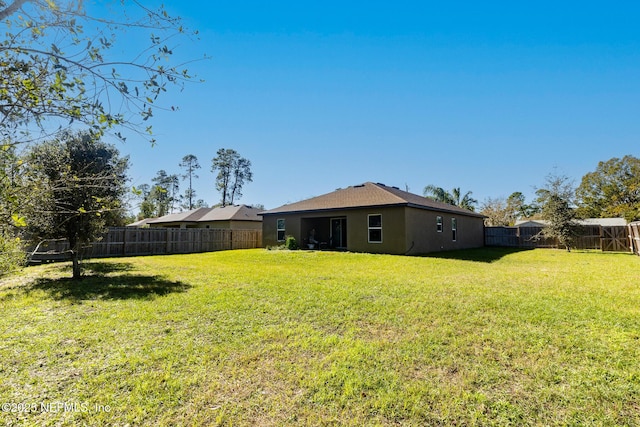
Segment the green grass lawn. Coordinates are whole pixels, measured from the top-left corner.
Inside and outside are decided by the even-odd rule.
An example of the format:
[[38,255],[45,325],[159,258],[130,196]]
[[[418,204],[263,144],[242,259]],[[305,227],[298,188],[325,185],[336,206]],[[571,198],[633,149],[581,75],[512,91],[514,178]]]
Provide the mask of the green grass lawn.
[[70,266],[61,264],[35,267],[0,281],[0,405],[0,423],[10,425],[376,425],[640,425],[640,258],[632,255],[548,250],[517,251],[486,249],[426,257],[408,257],[327,252],[246,250],[200,254],[95,260],[87,263],[87,278],[80,283],[68,280]]

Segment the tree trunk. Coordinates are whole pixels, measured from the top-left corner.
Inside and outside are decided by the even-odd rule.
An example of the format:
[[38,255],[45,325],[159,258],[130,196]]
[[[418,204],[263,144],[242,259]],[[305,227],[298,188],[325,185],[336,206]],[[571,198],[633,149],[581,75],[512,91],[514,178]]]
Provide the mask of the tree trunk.
[[70,246],[70,250],[72,261],[72,275],[73,279],[80,279],[82,275],[80,261],[79,256],[80,258],[80,252],[81,246],[78,241],[75,237],[68,238]]
[[80,279],[82,275],[80,262],[79,259],[79,255],[77,250],[73,250],[71,251],[72,259],[72,267],[73,279]]

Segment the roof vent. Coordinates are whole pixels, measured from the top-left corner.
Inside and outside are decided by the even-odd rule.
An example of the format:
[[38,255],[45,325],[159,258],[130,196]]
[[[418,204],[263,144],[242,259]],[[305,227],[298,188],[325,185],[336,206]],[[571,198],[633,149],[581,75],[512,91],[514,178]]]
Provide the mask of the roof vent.
[[383,183],[378,182],[377,184],[376,182],[377,185],[384,186],[386,187],[387,186]]
[[357,188],[361,188],[365,186],[364,184],[358,184],[360,185],[355,185],[352,187]]

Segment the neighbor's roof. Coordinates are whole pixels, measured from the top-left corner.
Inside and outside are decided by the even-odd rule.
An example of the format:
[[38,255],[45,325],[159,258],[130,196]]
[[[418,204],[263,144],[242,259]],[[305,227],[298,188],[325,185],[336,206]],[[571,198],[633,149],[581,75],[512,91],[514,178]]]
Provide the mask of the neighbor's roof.
[[515,225],[514,223],[515,226],[526,227],[543,227],[547,225],[547,221],[546,220],[536,219],[522,219],[520,220],[516,220]]
[[199,208],[192,210],[168,215],[148,221],[149,224],[171,223],[182,222],[189,222],[193,223],[200,222],[223,221],[261,221],[262,219],[258,214],[259,210],[250,206],[242,205],[229,206],[212,208]]
[[[607,227],[612,226],[627,226],[627,221],[623,218],[588,218],[584,219],[577,219],[576,222],[581,225],[598,225]],[[548,224],[548,221],[540,219],[529,220],[525,219],[516,221],[515,226],[538,226],[542,227]]]
[[199,221],[202,222],[227,220],[242,221],[261,221],[262,219],[258,214],[259,210],[250,206],[244,205],[238,205],[236,206],[229,206],[214,208],[211,209],[202,216]]
[[587,218],[577,221],[584,225],[590,225],[611,226],[627,226],[627,221],[623,218]]
[[150,221],[156,219],[154,218],[144,218],[146,219],[139,220],[133,223],[128,224],[125,226],[130,227],[142,227],[146,226],[149,222]]
[[197,209],[170,214],[148,221],[149,224],[165,223],[182,222],[195,222],[199,220],[210,208],[197,208]]
[[259,215],[265,215],[314,211],[324,211],[359,208],[363,207],[406,206],[424,209],[462,214],[470,216],[483,217],[483,215],[456,206],[434,201],[430,199],[379,183],[368,182],[363,184],[348,187],[344,189],[339,189],[333,192],[301,201],[289,204],[263,212]]

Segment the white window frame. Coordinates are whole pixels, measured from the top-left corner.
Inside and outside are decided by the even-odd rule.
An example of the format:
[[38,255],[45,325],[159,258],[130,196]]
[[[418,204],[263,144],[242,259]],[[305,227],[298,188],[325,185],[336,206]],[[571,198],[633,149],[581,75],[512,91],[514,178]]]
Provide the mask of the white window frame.
[[436,230],[438,233],[442,233],[443,231],[443,217],[439,215],[436,218]]
[[[370,214],[367,216],[368,236],[368,243],[383,243],[383,233],[382,218],[382,214]],[[380,226],[372,227],[370,221],[371,217],[376,217],[374,216],[379,216],[380,218]],[[371,238],[371,231],[374,230],[380,230],[380,241],[376,240],[372,241]]]
[[451,219],[452,241],[457,241],[457,220],[455,217]]
[[[278,242],[282,242],[285,241],[286,237],[286,222],[284,218],[281,218],[276,220],[276,237]],[[280,222],[282,221],[283,228],[279,228],[280,226]],[[282,232],[282,239],[278,238],[280,237],[280,232]]]

